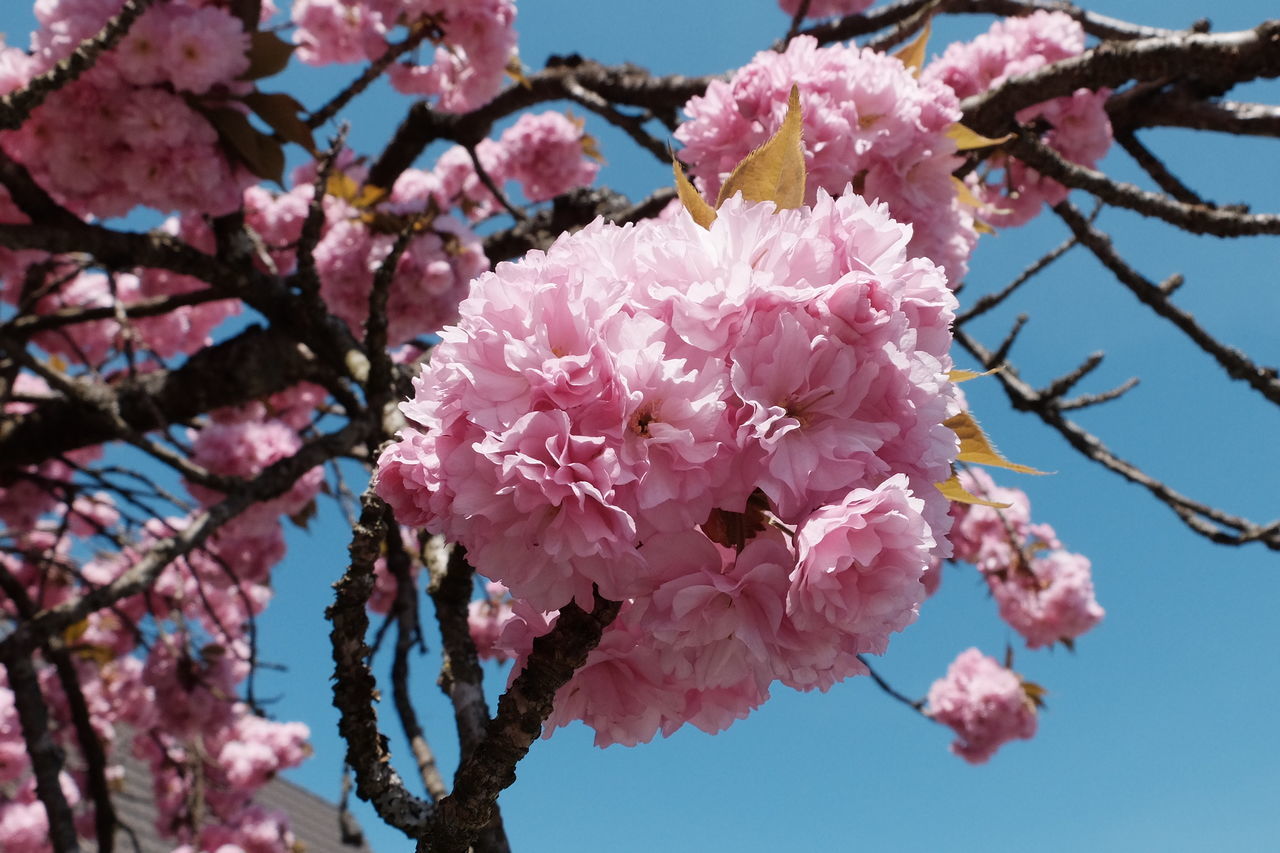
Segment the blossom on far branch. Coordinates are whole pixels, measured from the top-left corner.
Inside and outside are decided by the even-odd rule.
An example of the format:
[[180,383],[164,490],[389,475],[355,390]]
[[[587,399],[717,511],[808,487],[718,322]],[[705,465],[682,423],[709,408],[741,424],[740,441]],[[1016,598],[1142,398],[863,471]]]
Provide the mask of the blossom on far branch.
[[974,647],[960,654],[949,667],[945,677],[935,682],[930,689],[924,711],[927,716],[953,729],[957,736],[951,747],[951,751],[973,764],[985,763],[1003,744],[1016,739],[1030,739],[1036,733],[1038,696],[1044,691],[1023,681],[1018,675]]

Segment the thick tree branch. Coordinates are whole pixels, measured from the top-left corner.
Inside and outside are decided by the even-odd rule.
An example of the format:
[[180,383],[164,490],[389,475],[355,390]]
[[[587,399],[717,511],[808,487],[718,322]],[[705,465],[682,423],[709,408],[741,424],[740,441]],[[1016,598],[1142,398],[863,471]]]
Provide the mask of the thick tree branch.
[[1160,218],[1190,233],[1227,237],[1237,237],[1264,234],[1280,234],[1280,214],[1254,214],[1200,204],[1187,204],[1127,183],[1113,180],[1100,172],[1068,162],[1026,128],[1020,128],[1018,137],[1008,143],[1008,152],[1045,175],[1069,187],[1086,190],[1105,203],[1132,210],[1146,216]]
[[1076,57],[1045,66],[1037,71],[1010,79],[998,87],[963,100],[964,125],[994,138],[1015,129],[1016,115],[1023,108],[1069,94],[1080,88],[1097,89],[1118,87],[1128,82],[1173,79],[1189,74],[1221,85],[1280,75],[1280,21],[1267,21],[1252,30],[1214,34],[1182,34],[1124,42],[1107,42]]
[[1234,545],[1260,542],[1272,550],[1280,550],[1280,520],[1261,525],[1194,500],[1178,492],[1110,451],[1102,441],[1079,425],[1063,416],[1061,407],[1043,397],[1033,388],[1020,378],[1016,369],[988,350],[963,330],[957,329],[954,338],[987,369],[1004,366],[996,375],[1015,409],[1034,413],[1045,423],[1056,430],[1082,455],[1124,478],[1147,489],[1157,499],[1168,506],[1193,531],[1216,543]]
[[419,853],[465,853],[476,834],[487,825],[495,809],[498,794],[515,781],[515,767],[541,733],[543,724],[550,715],[555,694],[572,676],[599,642],[604,630],[616,616],[621,604],[603,599],[596,593],[593,609],[589,614],[572,603],[561,609],[552,632],[536,639],[524,669],[499,700],[498,712],[487,728],[486,736],[457,771],[453,793],[440,802],[425,841],[419,845]]
[[[253,326],[226,342],[199,351],[179,368],[123,377],[112,386],[122,420],[138,434],[160,429],[210,411],[264,397],[305,381],[323,381],[324,370],[307,350],[281,334]],[[35,464],[79,448],[121,438],[112,417],[76,399],[60,397],[36,405],[30,413],[7,417],[0,426],[0,470]]]
[[516,84],[501,92],[485,106],[466,114],[449,114],[432,110],[423,102],[414,105],[369,173],[368,184],[388,188],[404,170],[409,168],[431,142],[446,139],[464,145],[474,145],[487,136],[494,122],[525,108],[548,101],[573,98],[570,83],[594,92],[612,104],[642,107],[659,117],[675,113],[691,96],[703,94],[712,77],[652,76],[645,70],[633,65],[607,66],[576,56],[552,57],[547,68],[527,77],[527,84]]
[[333,626],[330,636],[335,667],[332,703],[340,712],[339,731],[347,747],[346,761],[355,773],[357,795],[371,803],[384,821],[412,838],[422,838],[435,807],[409,792],[402,779],[392,766],[385,736],[379,731],[375,706],[378,694],[376,682],[368,662],[370,651],[365,641],[369,623],[366,606],[373,589],[374,564],[379,556],[386,533],[387,505],[376,495],[372,481],[361,497],[362,512],[351,537],[349,569],[335,585],[335,600],[325,613]]

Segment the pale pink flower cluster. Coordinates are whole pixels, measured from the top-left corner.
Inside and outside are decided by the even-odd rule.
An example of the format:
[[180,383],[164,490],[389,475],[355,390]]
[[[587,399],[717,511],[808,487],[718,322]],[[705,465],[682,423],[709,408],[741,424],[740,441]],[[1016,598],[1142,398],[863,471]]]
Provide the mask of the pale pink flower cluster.
[[[56,198],[78,213],[102,216],[123,215],[138,204],[164,209],[221,214],[236,210],[242,190],[254,181],[248,170],[229,162],[209,121],[190,106],[188,99],[197,98],[210,105],[226,106],[225,96],[247,91],[248,85],[235,79],[248,68],[249,37],[238,19],[225,9],[200,2],[175,0],[150,7],[116,48],[101,57],[85,75],[51,95],[18,130],[0,134],[0,147],[25,166]],[[0,93],[12,91],[53,66],[121,9],[124,0],[42,0],[34,7],[40,27],[32,36],[32,56],[20,61],[7,47],[0,61]]]
[[1089,559],[1064,550],[1051,525],[1031,523],[1028,497],[1020,490],[996,486],[985,471],[974,468],[961,473],[961,482],[968,491],[985,499],[1010,504],[1005,509],[957,503],[951,508],[955,522],[950,535],[956,559],[974,563],[982,572],[995,599],[1002,619],[1022,635],[1031,649],[1063,642],[1069,644],[1100,622],[1106,613],[1096,600]]
[[[467,282],[489,266],[479,237],[453,215],[429,213],[437,208],[441,185],[432,174],[411,169],[399,178],[388,199],[372,209],[359,209],[349,201],[327,194],[322,203],[326,222],[313,253],[322,295],[329,310],[348,324],[355,336],[363,337],[375,273],[395,244],[399,231],[415,217],[423,217],[418,232],[399,259],[389,291],[387,310],[389,344],[396,345],[433,332],[457,317],[457,304],[465,293]],[[313,195],[312,176],[305,170],[299,170],[292,190],[276,196],[261,188],[251,188],[245,195],[246,221],[264,240],[280,273],[287,274],[296,270],[295,247]],[[363,170],[351,165],[345,173],[355,182],[364,178]]]
[[[849,15],[860,13],[873,4],[876,0],[812,0],[807,11],[807,18],[821,18],[825,17]],[[780,6],[786,14],[794,16],[799,9],[801,0],[778,0]]]
[[[601,164],[590,155],[591,140],[585,133],[583,124],[560,112],[549,111],[541,113],[525,113],[497,139],[484,139],[476,147],[476,156],[485,172],[499,189],[510,180],[519,183],[526,200],[536,203],[549,200],[573,189],[592,184]],[[442,209],[457,207],[473,222],[501,212],[501,204],[478,176],[470,155],[462,146],[454,146],[442,154],[432,172],[440,184],[434,193]]]
[[[971,42],[951,44],[942,56],[923,69],[922,80],[945,83],[961,99],[976,95],[1017,76],[1031,73],[1046,65],[1079,55],[1085,48],[1085,34],[1080,24],[1064,13],[1039,11],[1028,16],[1001,20]],[[1022,124],[1044,123],[1047,127],[1040,137],[1068,161],[1092,168],[1106,153],[1113,137],[1105,106],[1110,90],[1081,89],[1070,95],[1026,108],[1016,114]],[[997,155],[985,164],[983,171],[972,178],[980,198],[990,206],[982,215],[989,223],[1009,227],[1023,224],[1038,214],[1042,203],[1052,205],[1066,198],[1067,189],[1016,160]]]
[[930,259],[944,268],[951,282],[958,282],[967,271],[967,260],[977,240],[971,211],[960,203],[951,173],[960,164],[955,145],[945,133],[961,116],[956,95],[938,81],[919,79],[896,58],[866,49],[836,45],[821,48],[812,36],[793,38],[785,52],[763,51],[726,81],[712,81],[704,95],[692,98],[684,108],[689,118],[674,134],[685,145],[679,154],[705,194],[714,197],[728,174],[749,152],[770,137],[781,123],[792,84],[799,88],[804,120],[803,132],[807,170],[806,199],[811,204],[820,189],[837,196],[851,186],[855,192],[888,205],[892,217],[913,227],[909,253]]
[[1006,741],[1033,738],[1037,727],[1036,705],[1025,689],[1020,677],[974,647],[960,654],[948,669],[946,676],[931,685],[924,711],[930,717],[954,730],[957,737],[951,745],[952,752],[973,764],[985,763]]
[[[13,531],[34,531],[41,516],[57,508],[67,509],[63,498],[69,493],[74,470],[68,462],[84,465],[93,461],[101,455],[101,447],[88,447],[69,452],[66,460],[50,459],[33,466],[25,466],[6,478],[5,484],[0,486],[0,520]],[[31,411],[36,401],[56,396],[42,378],[21,371],[14,378],[10,387],[10,399],[5,401],[0,409],[0,413],[11,416],[24,414]]]
[[[191,461],[214,474],[245,479],[253,478],[271,464],[296,453],[303,443],[295,428],[281,420],[272,418],[263,420],[247,419],[226,422],[214,421],[193,432]],[[240,533],[269,533],[279,525],[279,517],[297,515],[316,497],[324,478],[323,468],[316,467],[302,475],[286,493],[272,500],[255,504],[227,525]],[[188,488],[205,506],[212,505],[223,497],[220,493],[190,482]]]
[[570,599],[591,607],[594,586],[606,598],[629,602],[592,657],[563,691],[553,723],[582,717],[597,729],[599,742],[635,743],[688,722],[716,731],[763,701],[774,678],[799,689],[823,688],[864,670],[855,655],[883,652],[888,636],[914,620],[930,551],[946,543],[947,503],[932,485],[947,478],[957,448],[954,433],[941,425],[952,405],[948,349],[954,300],[934,264],[907,256],[908,231],[881,205],[819,193],[815,207],[784,211],[729,199],[708,231],[686,216],[624,228],[598,223],[475,281],[458,326],[448,328],[403,411],[411,425],[380,459],[378,489],[404,524],[426,527],[464,545],[477,570],[508,587],[516,602],[501,645],[520,655]]
[[461,113],[487,103],[501,88],[508,63],[515,57],[514,0],[296,0],[290,8],[299,58],[312,65],[379,59],[390,48],[394,29],[428,27],[433,33],[423,50],[430,61],[401,61],[388,70],[391,84],[402,93],[437,96],[439,109]]

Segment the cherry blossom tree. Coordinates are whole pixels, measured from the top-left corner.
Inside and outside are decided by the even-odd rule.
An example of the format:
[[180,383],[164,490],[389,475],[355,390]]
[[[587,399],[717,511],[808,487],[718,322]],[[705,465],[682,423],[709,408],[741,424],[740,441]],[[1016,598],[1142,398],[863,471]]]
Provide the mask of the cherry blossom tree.
[[[781,0],[779,40],[719,76],[662,76],[573,54],[532,69],[521,63],[515,0],[68,0],[38,0],[30,43],[0,43],[0,837],[12,851],[112,850],[128,833],[112,804],[125,750],[151,769],[160,832],[183,851],[286,850],[293,843],[286,818],[253,802],[266,780],[307,758],[307,726],[266,718],[254,689],[258,620],[268,608],[287,523],[304,525],[325,500],[350,513],[350,550],[331,605],[334,702],[358,794],[424,851],[509,850],[496,799],[535,740],[577,720],[593,728],[598,745],[637,745],[689,725],[713,734],[746,717],[780,688],[818,692],[863,675],[925,720],[952,728],[955,754],[974,764],[1035,733],[1044,689],[989,653],[967,648],[922,699],[905,696],[875,669],[895,633],[908,630],[952,563],[978,574],[1000,618],[1033,650],[1075,643],[1103,618],[1087,557],[1070,550],[1012,480],[1041,473],[1000,455],[966,402],[963,382],[992,382],[1092,462],[1144,487],[1191,530],[1218,544],[1280,549],[1280,522],[1252,521],[1186,495],[1114,453],[1070,414],[1120,398],[1132,384],[1075,394],[1099,356],[1037,389],[1010,359],[1021,322],[996,346],[981,342],[969,326],[1069,250],[1087,251],[1159,318],[1268,403],[1280,405],[1280,378],[1176,304],[1177,277],[1155,283],[1128,262],[1096,222],[1101,208],[1131,209],[1180,233],[1232,238],[1280,233],[1280,215],[1207,202],[1138,138],[1146,127],[1277,137],[1280,107],[1230,99],[1235,86],[1280,75],[1280,20],[1235,32],[1159,29],[1048,0]],[[976,245],[1042,216],[1058,217],[1072,234],[1006,286],[972,298],[963,286]],[[637,199],[596,185],[601,146],[566,104],[622,131],[637,149],[672,167],[672,181]],[[378,150],[354,150],[343,116],[379,77],[406,96],[398,127]],[[428,632],[445,655],[439,683],[453,705],[456,732],[425,731],[410,690],[413,653]],[[280,91],[277,75],[290,66],[352,65],[350,82],[332,93]],[[928,40],[936,20],[997,16],[978,37],[939,47]],[[1146,173],[1143,187],[1099,171],[1114,142]],[[495,709],[486,704],[480,659],[508,661],[509,678]],[[447,780],[430,738],[457,737],[462,759]],[[382,729],[392,714],[413,756],[391,755]],[[394,628],[392,669],[376,677],[370,660]],[[376,714],[379,683],[390,686],[393,711]],[[424,587],[437,624],[419,617]]]

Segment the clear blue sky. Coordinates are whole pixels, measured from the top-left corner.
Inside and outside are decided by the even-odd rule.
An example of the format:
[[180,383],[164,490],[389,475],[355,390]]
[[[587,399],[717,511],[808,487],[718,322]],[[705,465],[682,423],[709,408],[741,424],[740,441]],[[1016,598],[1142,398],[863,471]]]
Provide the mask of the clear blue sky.
[[[1068,547],[1091,557],[1106,620],[1071,652],[1017,651],[1016,668],[1051,691],[1036,739],[1007,746],[989,764],[974,768],[948,753],[949,731],[917,717],[860,678],[818,695],[781,689],[753,716],[714,738],[691,729],[640,748],[595,749],[588,729],[575,725],[537,743],[500,802],[515,851],[704,851],[853,850],[936,851],[1273,851],[1280,848],[1280,738],[1273,718],[1279,699],[1280,558],[1260,548],[1226,549],[1193,536],[1144,492],[1085,462],[1034,418],[1010,412],[994,379],[965,386],[973,407],[1009,457],[1058,473],[1045,479],[998,475],[1031,495],[1035,518],[1053,524]],[[1080,416],[1116,450],[1190,495],[1264,522],[1279,516],[1280,412],[1259,404],[1081,253],[1073,253],[972,331],[993,346],[1020,311],[1032,317],[1012,357],[1030,381],[1041,385],[1101,348],[1108,358],[1082,390],[1098,391],[1138,374],[1143,383],[1126,398]],[[522,56],[535,69],[552,53],[580,52],[607,62],[632,61],[662,72],[707,73],[738,67],[784,31],[787,21],[772,0],[622,3],[530,0],[519,11]],[[323,610],[346,556],[337,513],[328,512],[312,526],[315,536],[292,535],[290,556],[277,572],[277,598],[261,622],[263,655],[290,666],[287,674],[264,673],[259,693],[280,692],[277,716],[312,725],[317,756],[290,777],[330,797],[337,796],[341,757],[328,681],[331,668]],[[1280,243],[1274,237],[1232,242],[1188,237],[1124,212],[1103,217],[1120,250],[1152,279],[1187,274],[1177,300],[1223,340],[1243,348],[1263,364],[1280,364]],[[959,651],[973,644],[997,656],[1016,637],[1000,623],[975,571],[952,567],[916,625],[897,637],[877,668],[904,693],[921,696]],[[1161,131],[1143,137],[1196,188],[1215,201],[1249,201],[1259,210],[1280,210],[1277,143]],[[1278,9],[1264,0],[1109,0],[1085,6],[1139,22],[1178,28],[1207,15],[1218,31],[1252,26]],[[1029,227],[983,239],[972,267],[964,302],[1001,285],[1066,233],[1044,216]],[[669,173],[610,130],[598,131],[608,164],[600,182],[637,195],[669,181]],[[455,756],[450,712],[433,683],[438,662],[431,655],[416,663],[423,720],[447,769]],[[399,102],[377,91],[352,113],[356,149],[372,154],[400,114]],[[378,853],[413,849],[364,810],[360,817]],[[11,44],[24,42],[26,0],[8,0],[0,15]],[[311,75],[291,72],[283,84],[309,104],[319,103],[333,83],[304,85]],[[989,20],[937,31],[931,52],[940,52],[948,37],[973,35]],[[1280,86],[1255,83],[1238,97],[1280,102]],[[1139,181],[1121,151],[1105,164],[1117,174]],[[354,72],[345,68],[323,79],[342,82]],[[397,730],[388,702],[383,728]]]

